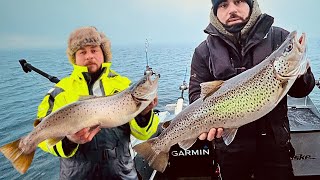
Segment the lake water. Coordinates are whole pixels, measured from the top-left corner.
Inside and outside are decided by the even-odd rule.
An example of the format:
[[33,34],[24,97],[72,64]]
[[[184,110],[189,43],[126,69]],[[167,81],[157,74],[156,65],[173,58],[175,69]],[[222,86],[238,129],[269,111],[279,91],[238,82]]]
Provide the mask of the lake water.
[[[44,71],[61,79],[70,73],[72,68],[66,57],[64,49],[37,49],[32,50],[0,50],[0,145],[3,145],[29,133],[33,127],[33,122],[36,117],[37,107],[40,102],[49,89],[54,85],[51,82],[34,72],[28,73],[23,72],[18,60],[25,59],[34,66]],[[159,104],[157,109],[164,110],[166,104],[174,103],[180,95],[179,87],[185,78],[185,72],[187,67],[187,72],[186,81],[188,82],[189,78],[191,58],[195,45],[184,45],[174,46],[156,45],[150,47],[148,52],[149,64],[155,71],[161,74],[159,85]],[[28,170],[24,175],[20,175],[5,158],[1,153],[0,155],[0,179],[58,179],[59,171],[59,159],[38,149],[37,150],[33,162]],[[113,47],[113,63],[112,68],[122,75],[129,77],[133,82],[137,81],[142,75],[146,66],[146,61],[144,44],[134,46]],[[320,78],[320,39],[309,39],[308,56],[311,61],[311,66],[316,79]],[[320,91],[316,87],[310,95],[317,107],[320,107]],[[187,100],[187,91],[184,96]]]

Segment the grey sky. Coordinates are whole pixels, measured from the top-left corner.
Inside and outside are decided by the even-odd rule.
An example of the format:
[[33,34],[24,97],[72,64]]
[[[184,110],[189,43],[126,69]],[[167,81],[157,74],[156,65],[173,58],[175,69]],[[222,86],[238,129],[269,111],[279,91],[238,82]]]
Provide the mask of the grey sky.
[[[206,27],[209,21],[209,13],[211,5],[211,0],[57,0],[53,1],[45,0],[2,0],[0,8],[0,48],[12,48],[41,47],[45,48],[54,47],[65,47],[67,37],[72,30],[80,26],[93,25],[108,35],[114,45],[121,44],[144,43],[146,38],[150,39],[152,43],[165,43],[169,44],[182,43],[189,43],[198,44],[206,37],[202,30]],[[320,37],[319,13],[320,1],[314,0],[294,1],[290,0],[260,0],[259,3],[262,11],[274,16],[276,25],[283,27],[289,30],[296,30],[306,32],[309,37]]]

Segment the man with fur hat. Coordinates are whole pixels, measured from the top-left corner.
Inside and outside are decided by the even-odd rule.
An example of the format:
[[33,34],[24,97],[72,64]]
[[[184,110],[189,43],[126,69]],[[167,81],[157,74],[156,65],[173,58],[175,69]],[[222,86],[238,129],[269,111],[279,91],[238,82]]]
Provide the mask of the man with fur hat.
[[[208,34],[207,39],[196,48],[192,58],[189,93],[190,104],[200,97],[200,84],[204,82],[218,80],[226,80],[256,65],[262,61],[276,49],[285,39],[289,33],[285,30],[278,27],[272,26],[274,20],[271,16],[261,13],[259,7],[257,0],[212,0],[212,10],[210,14],[210,23],[204,32]],[[290,157],[295,154],[290,142],[290,133],[287,112],[287,100],[286,95],[282,100],[270,113],[258,120],[239,128],[234,140],[230,145],[226,146],[221,137],[223,130],[222,128],[212,129],[207,133],[203,133],[198,138],[202,140],[206,139],[210,141],[215,140],[215,144],[217,156],[217,160],[221,168],[222,180],[248,180],[253,177],[259,180],[285,180],[293,178],[293,171]],[[315,84],[313,75],[310,68],[305,74],[298,78],[288,93],[292,97],[303,97],[308,95],[312,90]]]
[[[139,139],[145,140],[149,138],[156,132],[159,121],[158,117],[153,112],[152,108],[156,106],[158,101],[157,98],[133,120],[126,124],[119,127],[111,128],[102,128],[98,127],[92,130],[85,128],[74,134],[68,136],[52,147],[48,146],[46,140],[38,145],[41,149],[56,156],[60,157],[60,179],[138,179],[137,173],[134,166],[129,147],[130,143],[130,133]],[[130,81],[127,77],[121,76],[111,69],[111,55],[110,42],[104,34],[93,27],[81,27],[71,33],[68,42],[67,55],[74,69],[71,75],[64,78],[51,89],[40,104],[38,110],[38,118],[44,117],[65,105],[78,100],[80,96],[91,95],[110,95],[123,90],[129,87]]]

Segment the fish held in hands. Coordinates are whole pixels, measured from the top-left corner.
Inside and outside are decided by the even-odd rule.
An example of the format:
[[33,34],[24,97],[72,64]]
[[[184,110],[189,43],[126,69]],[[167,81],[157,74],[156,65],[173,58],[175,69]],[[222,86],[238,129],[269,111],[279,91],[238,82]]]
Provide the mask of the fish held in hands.
[[281,46],[268,57],[259,64],[252,68],[226,81],[217,81],[201,83],[201,93],[200,98],[191,104],[182,111],[173,119],[168,127],[157,137],[137,145],[132,148],[147,161],[151,167],[158,171],[163,172],[167,166],[170,147],[177,144],[184,149],[190,148],[195,142],[200,134],[204,132],[208,132],[211,128],[225,128],[222,136],[225,143],[229,145],[233,140],[239,127],[254,121],[262,117],[271,111],[281,100],[285,96],[297,77],[305,73],[309,67],[309,63],[305,56],[306,52],[306,38],[304,33],[298,40],[296,32],[291,32]]

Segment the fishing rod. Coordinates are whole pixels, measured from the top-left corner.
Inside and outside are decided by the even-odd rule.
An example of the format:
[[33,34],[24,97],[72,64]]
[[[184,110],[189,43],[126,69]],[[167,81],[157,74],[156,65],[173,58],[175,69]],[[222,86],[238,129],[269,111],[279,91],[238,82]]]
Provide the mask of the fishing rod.
[[145,44],[145,52],[146,62],[147,66],[146,64],[146,71],[145,69],[144,75],[149,74],[154,74],[154,72],[153,72],[151,67],[149,66],[148,51],[149,44],[148,39],[146,39]]
[[52,82],[54,83],[58,83],[60,81],[57,77],[53,76],[52,76],[37,68],[36,68],[29,63],[26,63],[28,62],[24,59],[20,59],[22,60],[19,60],[20,65],[21,65],[24,72],[27,73],[32,71],[32,70],[36,72],[44,77],[48,79]]
[[185,90],[189,89],[188,88],[188,86],[186,82],[187,69],[186,67],[184,78],[182,85],[181,84],[179,88],[182,92],[181,93],[181,97],[179,98],[183,98],[184,89]]
[[188,89],[188,85],[187,85],[186,81],[187,67],[186,69],[184,79],[182,85],[179,86],[179,90],[181,90],[181,95],[178,99],[175,105],[174,115],[175,113],[175,115],[179,114],[182,110],[184,105],[184,99],[183,95],[184,91]]
[[148,68],[148,50],[149,44],[148,39],[146,39],[145,44],[145,53],[147,66]]

